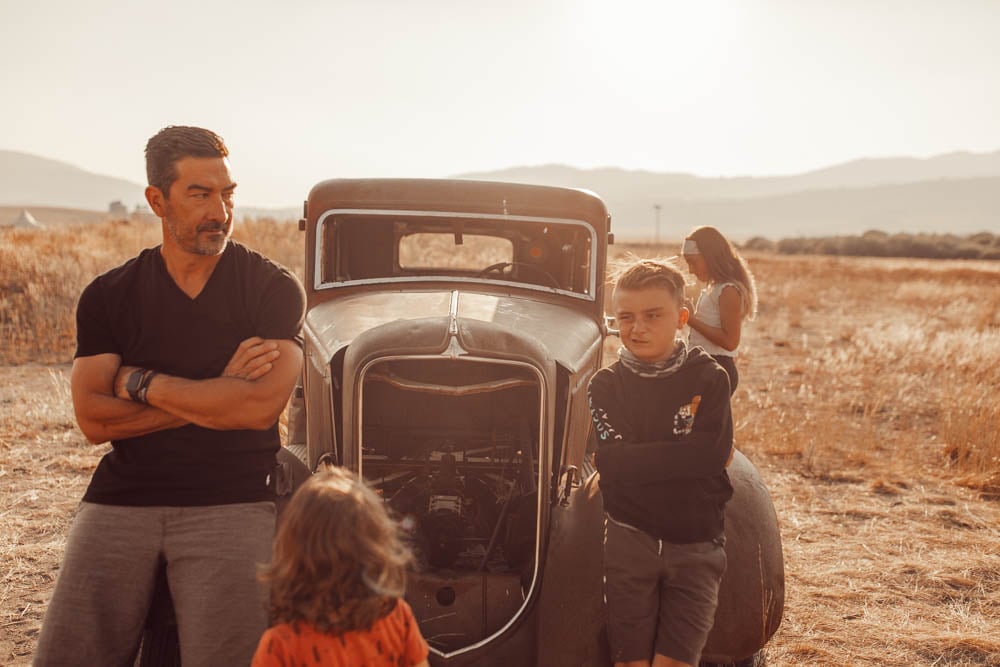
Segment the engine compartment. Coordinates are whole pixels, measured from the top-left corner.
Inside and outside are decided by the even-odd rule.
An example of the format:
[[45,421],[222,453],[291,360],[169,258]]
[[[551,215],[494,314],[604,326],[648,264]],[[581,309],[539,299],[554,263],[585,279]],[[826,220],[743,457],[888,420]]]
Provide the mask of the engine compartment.
[[489,636],[515,617],[526,599],[534,578],[539,516],[539,437],[542,400],[539,381],[530,369],[520,364],[438,358],[384,360],[369,369],[362,382],[360,471],[365,479],[381,494],[401,524],[417,559],[416,571],[411,575],[407,598],[431,646],[441,651],[453,651]]

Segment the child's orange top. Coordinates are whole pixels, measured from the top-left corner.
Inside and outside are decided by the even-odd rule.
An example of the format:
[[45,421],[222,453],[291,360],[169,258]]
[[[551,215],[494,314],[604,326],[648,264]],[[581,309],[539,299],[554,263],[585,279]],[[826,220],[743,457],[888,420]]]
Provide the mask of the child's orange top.
[[351,631],[340,635],[321,634],[312,625],[301,623],[295,625],[283,623],[266,630],[259,643],[250,667],[351,667],[374,666],[411,667],[427,659],[429,648],[419,631],[410,606],[401,598],[393,610],[386,616],[376,621],[370,630]]

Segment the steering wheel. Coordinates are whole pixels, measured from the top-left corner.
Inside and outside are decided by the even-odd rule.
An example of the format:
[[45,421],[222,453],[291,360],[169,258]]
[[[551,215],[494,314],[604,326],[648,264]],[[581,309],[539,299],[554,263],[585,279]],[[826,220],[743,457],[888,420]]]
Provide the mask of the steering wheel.
[[515,270],[519,272],[526,269],[545,279],[549,286],[557,289],[560,288],[559,282],[545,269],[537,265],[521,262],[499,262],[486,267],[479,272],[476,277],[482,278],[487,277],[491,274],[496,274],[497,278],[509,280],[513,278]]
[[476,277],[481,278],[487,277],[490,273],[495,273],[500,277],[505,277],[505,269],[509,267],[513,267],[513,263],[507,262],[499,262],[486,267],[477,273]]

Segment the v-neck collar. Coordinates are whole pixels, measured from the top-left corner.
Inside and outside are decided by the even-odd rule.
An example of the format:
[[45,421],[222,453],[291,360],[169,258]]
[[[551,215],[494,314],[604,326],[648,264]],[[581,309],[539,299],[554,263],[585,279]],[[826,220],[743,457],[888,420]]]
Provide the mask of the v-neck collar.
[[165,260],[162,254],[162,244],[155,247],[154,250],[156,258],[156,263],[163,276],[170,285],[172,289],[189,302],[194,303],[203,301],[206,294],[215,280],[220,267],[230,253],[232,242],[230,239],[219,259],[216,263],[201,289],[197,294],[192,297],[179,286],[176,282],[166,266]]

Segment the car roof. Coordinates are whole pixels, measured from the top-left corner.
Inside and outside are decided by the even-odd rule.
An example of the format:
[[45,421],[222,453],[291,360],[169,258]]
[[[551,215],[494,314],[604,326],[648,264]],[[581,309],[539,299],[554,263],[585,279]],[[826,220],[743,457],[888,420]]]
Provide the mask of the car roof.
[[601,240],[608,232],[609,218],[606,206],[596,194],[580,189],[513,183],[456,179],[334,179],[321,182],[312,188],[307,202],[306,217],[312,224],[325,211],[333,209],[405,210],[410,211],[447,211],[463,213],[554,218],[579,220],[592,226]]

